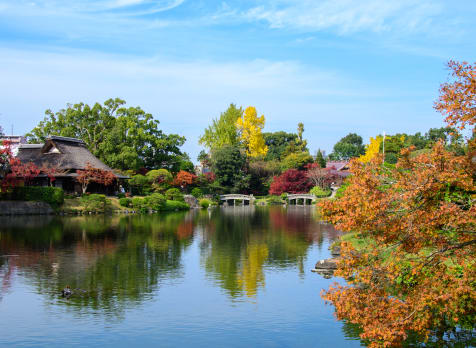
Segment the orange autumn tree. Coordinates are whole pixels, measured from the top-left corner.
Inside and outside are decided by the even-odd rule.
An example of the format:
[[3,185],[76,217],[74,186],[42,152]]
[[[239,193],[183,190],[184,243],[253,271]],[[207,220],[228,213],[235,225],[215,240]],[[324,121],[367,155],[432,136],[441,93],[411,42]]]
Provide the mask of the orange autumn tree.
[[[347,285],[334,285],[321,295],[335,306],[337,318],[347,320],[362,327],[361,338],[369,340],[371,346],[400,346],[411,333],[424,340],[442,340],[445,334],[456,336],[463,329],[474,334],[476,319],[476,191],[475,181],[476,165],[471,156],[458,156],[446,150],[442,143],[437,143],[429,153],[411,157],[411,149],[403,149],[401,158],[396,166],[382,165],[382,158],[378,156],[366,163],[355,160],[351,164],[352,176],[348,178],[348,186],[339,200],[321,202],[320,206],[324,218],[335,224],[338,229],[355,233],[356,239],[341,243],[342,251],[336,275],[347,279]],[[475,116],[468,104],[457,110],[452,102],[446,107],[440,106],[456,122],[452,125],[474,125]],[[460,89],[461,83],[472,83],[458,78],[454,83],[445,84],[442,93],[468,93],[457,97],[461,100],[474,100],[474,89]],[[474,81],[474,68],[464,76]],[[442,94],[439,100],[456,100]],[[450,66],[458,73],[458,62]]]
[[178,186],[185,189],[187,186],[191,185],[196,181],[197,177],[196,175],[183,170],[180,170],[175,177],[173,183],[174,186]]

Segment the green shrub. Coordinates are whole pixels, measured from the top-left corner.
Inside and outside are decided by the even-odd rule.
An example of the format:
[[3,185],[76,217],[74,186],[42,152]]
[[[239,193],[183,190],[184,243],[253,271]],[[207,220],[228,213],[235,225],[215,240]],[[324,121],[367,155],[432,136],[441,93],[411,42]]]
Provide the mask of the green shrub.
[[121,199],[122,198],[126,197],[125,193],[118,193],[117,196],[117,198]]
[[198,199],[199,197],[200,199],[203,195],[203,193],[201,189],[199,188],[193,188],[191,192],[191,195]]
[[131,203],[133,208],[140,209],[144,202],[144,199],[139,197],[134,197],[133,199],[132,197]]
[[152,170],[147,173],[146,176],[149,180],[152,186],[152,190],[155,192],[163,192],[170,187],[170,183],[172,182],[173,178],[172,174],[166,169],[159,169],[157,170]]
[[328,197],[332,194],[332,190],[328,189],[322,189],[321,187],[317,186],[316,186],[312,188],[309,193],[312,194],[314,194],[317,198]]
[[213,202],[210,200],[206,198],[203,198],[199,200],[199,204],[202,208],[206,209],[207,208],[211,205],[212,205]]
[[285,200],[283,201],[287,200],[287,198],[288,194],[286,193],[282,193],[280,196],[282,200]]
[[62,188],[54,187],[30,186],[20,186],[14,188],[11,192],[1,194],[0,199],[9,200],[37,201],[45,202],[56,208],[64,203],[64,192]]
[[285,157],[281,162],[281,168],[283,172],[289,169],[296,169],[301,170],[308,164],[313,162],[313,158],[309,153],[305,152],[300,152],[296,153],[292,153]]
[[139,174],[132,176],[129,180],[129,184],[131,188],[134,195],[146,195],[150,193],[151,189],[151,179],[148,177]]
[[102,194],[88,194],[90,195],[85,195],[81,197],[81,203],[84,208],[84,210],[91,212],[103,213],[105,212],[110,208],[111,204],[110,200],[106,198],[106,196]]
[[273,195],[266,197],[266,201],[268,205],[276,205],[283,204],[283,200],[282,200],[281,196]]
[[171,188],[166,191],[165,194],[167,200],[182,201],[182,202],[184,201],[184,197],[183,195],[178,188]]
[[132,203],[132,199],[124,197],[122,198],[120,198],[119,201],[120,206],[125,207],[131,207]]
[[163,210],[164,207],[166,203],[166,199],[165,196],[159,193],[155,193],[145,198],[145,204],[147,208],[151,209],[156,211]]
[[344,195],[345,191],[350,184],[346,182],[344,182],[339,188],[336,192],[335,198],[338,199],[342,197]]
[[163,210],[166,211],[186,210],[187,210],[190,208],[188,204],[184,202],[178,201],[167,200]]

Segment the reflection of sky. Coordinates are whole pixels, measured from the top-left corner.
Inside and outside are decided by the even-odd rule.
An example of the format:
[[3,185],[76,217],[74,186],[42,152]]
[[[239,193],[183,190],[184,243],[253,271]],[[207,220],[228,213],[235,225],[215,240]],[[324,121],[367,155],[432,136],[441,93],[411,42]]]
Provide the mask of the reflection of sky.
[[474,61],[476,2],[469,0],[459,1],[457,6],[446,0],[359,1],[333,0],[226,1],[154,0],[0,0],[0,106],[0,123],[8,132],[13,123],[15,134],[29,131],[42,119],[45,109],[60,110],[68,103],[87,102],[102,102],[111,97],[121,97],[133,106],[140,105],[159,119],[165,131],[184,134],[188,140],[184,148],[195,159],[199,151],[196,140],[206,125],[232,102],[244,106],[253,105],[267,117],[266,130],[295,131],[298,122],[304,122],[311,151],[322,148],[328,151],[338,139],[350,132],[358,132],[366,140],[385,130],[387,134],[422,131],[442,125],[442,119],[432,108],[439,86],[447,78],[444,62],[450,59]]
[[[28,271],[17,267],[12,278],[12,286],[0,302],[0,346],[16,344],[50,346],[122,346],[160,344],[164,346],[263,346],[315,346],[316,342],[323,345],[354,346],[351,342],[344,340],[340,324],[333,319],[331,306],[325,306],[319,295],[320,289],[325,288],[332,282],[310,272],[317,259],[329,257],[328,242],[325,236],[322,247],[312,244],[307,248],[304,260],[304,274],[300,272],[296,264],[289,263],[287,267],[275,267],[271,264],[264,265],[261,270],[265,279],[252,297],[242,296],[231,298],[228,291],[213,279],[200,261],[203,256],[202,242],[209,231],[203,229],[209,220],[208,213],[204,211],[194,236],[190,237],[193,243],[185,247],[180,255],[181,274],[166,273],[158,280],[159,284],[151,294],[143,294],[141,299],[126,304],[124,311],[107,313],[108,309],[82,307],[78,311],[70,301],[57,296],[56,289],[42,288],[44,274],[34,272],[34,265],[28,265]],[[42,267],[49,262],[57,263],[45,253],[45,260],[38,263]],[[69,249],[57,248],[56,255],[71,253]],[[118,244],[113,253],[120,252],[122,246]],[[192,213],[185,217],[188,222]],[[133,237],[134,231],[128,232]],[[317,333],[326,332],[325,336]],[[206,237],[209,241],[213,236]]]

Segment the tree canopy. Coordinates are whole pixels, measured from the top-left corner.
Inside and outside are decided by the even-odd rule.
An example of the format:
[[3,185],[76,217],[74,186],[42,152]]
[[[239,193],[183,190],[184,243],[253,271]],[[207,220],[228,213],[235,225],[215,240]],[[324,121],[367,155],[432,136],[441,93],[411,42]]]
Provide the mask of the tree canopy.
[[264,157],[268,150],[263,137],[262,132],[265,122],[264,114],[258,117],[257,112],[255,107],[250,106],[245,109],[243,116],[237,119],[236,126],[240,135],[240,138],[247,152],[248,156],[253,158],[258,157]]
[[139,107],[125,107],[126,102],[120,98],[106,100],[103,105],[97,103],[92,106],[82,103],[72,105],[68,104],[66,108],[55,113],[50,110],[45,111],[46,117],[26,136],[29,142],[43,142],[48,136],[53,135],[78,138],[84,141],[91,152],[110,167],[124,170],[128,169],[151,168],[165,167],[177,171],[183,156],[179,148],[184,144],[185,138],[176,134],[167,135],[158,128],[159,122]]
[[[476,260],[476,227],[475,182],[476,162],[472,151],[474,139],[469,139],[469,151],[463,155],[448,149],[440,138],[429,151],[415,155],[411,153],[414,147],[403,149],[395,165],[383,164],[381,155],[376,155],[366,163],[351,161],[351,176],[347,178],[346,188],[337,200],[331,200],[320,203],[322,216],[343,231],[352,232],[341,244],[341,254],[336,274],[349,280],[346,285],[335,285],[323,293],[324,298],[335,304],[337,317],[359,325],[362,329],[361,337],[370,341],[370,347],[389,346],[401,346],[409,335],[416,335],[425,341],[433,338],[440,341],[438,346],[446,346],[445,338],[452,337],[465,330],[473,334],[476,327]],[[476,116],[467,101],[475,99],[475,89],[460,87],[474,84],[475,71],[469,72],[467,64],[449,63],[456,76],[456,82],[442,85],[437,109],[443,112],[449,125],[460,129],[474,125]],[[431,131],[429,135],[441,133]]]
[[210,150],[222,147],[228,145],[238,145],[239,141],[239,137],[236,125],[237,119],[243,116],[243,111],[241,107],[237,108],[234,104],[230,104],[227,110],[221,114],[219,118],[212,121],[212,125],[205,129],[204,134],[199,139],[199,143],[205,146]]
[[282,131],[276,132],[267,132],[263,133],[263,137],[266,145],[268,147],[268,151],[265,158],[267,160],[281,160],[282,156],[290,142],[296,142],[298,138],[298,135],[293,133],[289,133]]
[[235,146],[231,146],[224,146],[214,151],[212,158],[212,168],[219,184],[228,192],[240,192],[248,189],[249,175],[245,172],[246,158],[240,151],[240,149]]
[[354,133],[350,133],[341,139],[335,144],[333,148],[333,153],[329,157],[334,160],[348,160],[352,158],[359,157],[365,153],[365,147],[363,143],[362,137]]

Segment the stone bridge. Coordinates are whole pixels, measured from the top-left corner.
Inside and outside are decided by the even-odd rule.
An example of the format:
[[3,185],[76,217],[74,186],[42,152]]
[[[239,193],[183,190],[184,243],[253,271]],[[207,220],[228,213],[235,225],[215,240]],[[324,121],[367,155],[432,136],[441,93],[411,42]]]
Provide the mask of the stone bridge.
[[316,201],[316,196],[312,194],[288,194],[287,198],[290,205],[294,200],[294,204],[297,205],[299,199],[302,199],[303,201],[303,205],[307,205],[308,201],[310,206],[315,199]]
[[241,201],[241,205],[245,205],[245,202],[248,202],[249,205],[252,205],[255,199],[253,195],[235,194],[226,194],[220,196],[220,200],[225,202],[230,205],[232,205],[227,202],[232,201],[233,201],[233,205],[236,205],[237,200]]

